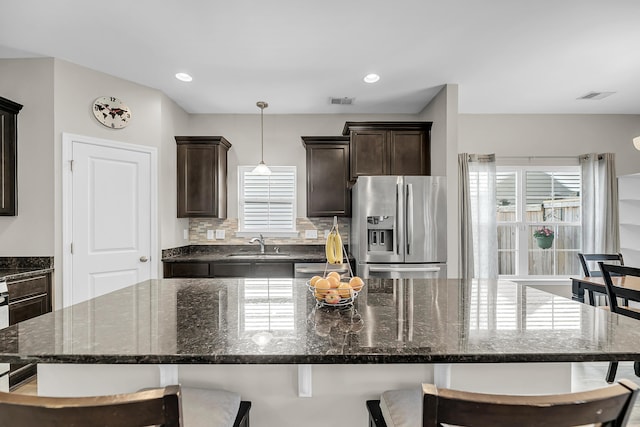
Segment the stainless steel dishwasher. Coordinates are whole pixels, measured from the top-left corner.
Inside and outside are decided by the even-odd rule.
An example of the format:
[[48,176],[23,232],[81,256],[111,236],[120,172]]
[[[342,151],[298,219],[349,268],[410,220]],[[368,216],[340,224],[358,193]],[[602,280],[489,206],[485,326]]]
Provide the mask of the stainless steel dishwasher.
[[312,263],[294,263],[294,277],[303,278],[310,278],[316,275],[322,276],[326,272],[336,271],[341,274],[349,273],[349,267],[347,263],[339,264],[328,264],[324,262],[316,262]]

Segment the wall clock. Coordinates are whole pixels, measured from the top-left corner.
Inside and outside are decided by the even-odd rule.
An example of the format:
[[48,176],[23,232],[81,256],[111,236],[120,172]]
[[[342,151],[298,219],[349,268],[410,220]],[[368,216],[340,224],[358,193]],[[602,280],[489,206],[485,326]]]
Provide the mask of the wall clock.
[[104,96],[96,99],[93,103],[92,111],[94,115],[99,122],[105,126],[116,129],[123,128],[128,125],[131,119],[131,111],[121,100],[115,97],[110,97]]

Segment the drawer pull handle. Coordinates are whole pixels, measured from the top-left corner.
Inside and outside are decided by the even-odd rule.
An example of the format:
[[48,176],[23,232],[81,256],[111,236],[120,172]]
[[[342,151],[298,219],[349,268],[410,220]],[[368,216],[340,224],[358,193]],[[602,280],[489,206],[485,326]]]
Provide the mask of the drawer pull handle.
[[46,294],[36,294],[38,295],[33,295],[29,297],[10,301],[9,304],[10,305],[19,304],[36,299],[46,297]]

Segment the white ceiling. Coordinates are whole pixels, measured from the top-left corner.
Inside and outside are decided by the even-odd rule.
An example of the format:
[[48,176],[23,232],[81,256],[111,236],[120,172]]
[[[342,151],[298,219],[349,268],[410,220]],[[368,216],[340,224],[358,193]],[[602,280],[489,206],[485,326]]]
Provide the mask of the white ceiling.
[[[418,113],[445,83],[459,84],[459,110],[463,113],[609,113],[640,114],[640,1],[636,0],[437,0],[180,0],[112,0],[106,3],[82,0],[3,0],[0,10],[0,58],[39,56],[55,57],[164,91],[189,113],[257,113],[256,100],[269,101],[269,113],[287,114],[328,113]],[[613,91],[613,96],[600,100],[576,100],[590,91]],[[354,106],[338,106],[329,104],[330,97],[355,97]],[[381,75],[381,80],[373,85],[362,82],[363,76],[372,71]],[[174,79],[175,72],[189,72],[195,80],[187,84]]]

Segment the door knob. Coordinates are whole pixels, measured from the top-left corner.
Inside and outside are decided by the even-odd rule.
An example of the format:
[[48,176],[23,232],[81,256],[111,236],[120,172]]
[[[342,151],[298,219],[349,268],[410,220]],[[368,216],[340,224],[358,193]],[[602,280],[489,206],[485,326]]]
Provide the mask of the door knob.
[[141,256],[139,260],[141,261],[139,262],[143,262],[143,263],[148,261],[148,258],[145,256]]

